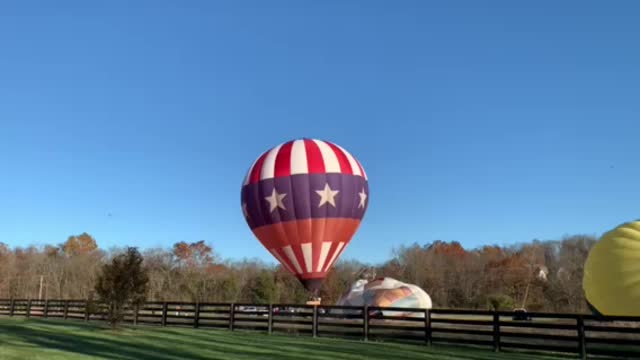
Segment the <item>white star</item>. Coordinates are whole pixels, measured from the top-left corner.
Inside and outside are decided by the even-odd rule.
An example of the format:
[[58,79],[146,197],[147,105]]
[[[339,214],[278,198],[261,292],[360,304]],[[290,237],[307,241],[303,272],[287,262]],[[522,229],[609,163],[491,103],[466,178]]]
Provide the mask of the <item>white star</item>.
[[339,191],[337,190],[333,190],[330,188],[328,183],[326,183],[324,189],[322,190],[316,190],[316,192],[321,198],[318,207],[320,207],[324,204],[328,202],[329,203],[333,206],[335,207],[336,206],[334,198]]
[[357,194],[360,196],[360,202],[358,208],[362,207],[363,208],[365,207],[365,203],[367,196],[367,195],[365,192],[364,188],[361,190],[363,191]]
[[286,210],[286,209],[282,201],[282,199],[288,194],[282,193],[284,194],[278,194],[274,187],[271,196],[265,197],[265,199],[269,202],[270,206],[270,212],[272,212],[278,207],[283,209]]
[[242,210],[245,217],[247,219],[249,218],[249,214],[247,209],[247,205],[246,202],[243,202],[242,205]]

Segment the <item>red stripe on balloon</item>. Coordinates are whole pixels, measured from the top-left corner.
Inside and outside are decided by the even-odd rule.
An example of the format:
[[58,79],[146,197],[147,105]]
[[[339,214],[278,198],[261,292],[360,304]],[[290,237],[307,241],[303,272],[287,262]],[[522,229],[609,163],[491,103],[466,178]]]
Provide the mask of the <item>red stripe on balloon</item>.
[[306,265],[305,260],[302,249],[300,245],[293,245],[292,248],[293,252],[298,263],[302,274],[306,273]]
[[[322,270],[328,272],[329,270],[332,266],[330,266],[338,260],[338,259],[337,255],[335,259],[333,258],[336,253],[338,250],[339,242],[333,242],[330,249],[328,254],[325,260],[325,264],[323,264]],[[330,261],[333,260],[333,263]],[[345,244],[343,244],[343,248]]]
[[353,171],[347,157],[342,150],[332,143],[330,142],[325,141],[326,144],[332,149],[336,156],[340,166],[341,172],[341,173],[352,174],[353,174]]
[[291,153],[293,144],[293,140],[282,145],[278,152],[275,162],[275,167],[274,176],[277,177],[289,176],[291,173]]
[[283,248],[276,248],[272,250],[277,253],[281,260],[281,263],[285,268],[286,269],[293,274],[297,274],[295,268],[293,264],[289,259],[288,257],[282,249]]
[[259,181],[262,168],[266,157],[270,150],[262,154],[258,160],[256,162],[251,172],[250,178],[249,179],[249,183],[254,183]]
[[325,169],[324,160],[320,149],[317,144],[313,141],[308,139],[304,139],[306,153],[309,172],[310,174],[315,173],[324,173]]

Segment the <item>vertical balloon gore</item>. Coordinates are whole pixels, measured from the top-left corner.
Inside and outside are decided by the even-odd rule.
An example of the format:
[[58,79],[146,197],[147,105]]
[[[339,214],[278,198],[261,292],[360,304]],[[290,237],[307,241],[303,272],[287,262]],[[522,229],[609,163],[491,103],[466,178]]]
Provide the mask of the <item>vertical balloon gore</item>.
[[248,171],[243,184],[241,194],[242,207],[245,219],[255,236],[283,267],[296,276],[308,291],[317,296],[325,277],[357,231],[367,209],[369,192],[367,177],[360,163],[349,152],[336,145],[322,140],[300,139],[279,145],[262,154]]

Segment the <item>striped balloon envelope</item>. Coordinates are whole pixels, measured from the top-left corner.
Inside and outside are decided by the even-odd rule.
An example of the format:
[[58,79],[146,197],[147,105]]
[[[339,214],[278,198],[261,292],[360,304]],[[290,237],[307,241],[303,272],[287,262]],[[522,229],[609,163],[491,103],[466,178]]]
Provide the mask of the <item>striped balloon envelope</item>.
[[286,142],[268,150],[258,157],[245,176],[241,193],[242,210],[249,227],[261,243],[284,267],[298,278],[306,289],[316,296],[326,275],[343,252],[358,229],[368,207],[369,192],[367,176],[360,162],[342,147],[327,141],[303,138]]

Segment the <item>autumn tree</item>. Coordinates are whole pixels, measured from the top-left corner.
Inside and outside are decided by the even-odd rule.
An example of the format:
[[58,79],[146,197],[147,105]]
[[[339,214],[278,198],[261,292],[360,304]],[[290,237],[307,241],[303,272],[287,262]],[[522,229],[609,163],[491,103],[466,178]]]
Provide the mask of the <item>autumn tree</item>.
[[215,268],[213,249],[202,240],[200,241],[191,243],[181,242],[174,244],[173,249],[173,254],[182,279],[182,291],[188,293],[193,302],[203,301],[207,292],[208,281]]
[[591,248],[598,241],[595,237],[587,235],[575,235],[564,238],[560,241],[550,244],[545,254],[545,261],[549,271],[548,283],[544,290],[545,305],[552,311],[566,311],[577,312],[588,311],[582,288],[582,280],[584,272],[584,264]]
[[224,302],[237,302],[240,300],[240,296],[242,292],[242,288],[239,280],[235,273],[236,270],[216,279],[216,283],[211,294],[209,294],[209,298],[213,301]]
[[148,294],[149,298],[159,301],[170,300],[189,300],[189,298],[185,298],[178,288],[180,281],[174,267],[174,257],[172,252],[161,248],[154,248],[145,250],[143,255],[145,260],[146,267],[149,273]]
[[89,253],[97,249],[98,247],[97,243],[93,237],[85,232],[82,233],[82,234],[74,236],[70,236],[65,243],[61,245],[64,254],[70,257]]
[[262,304],[274,303],[278,297],[278,289],[274,280],[273,272],[264,269],[257,274],[257,276],[252,279],[249,284],[248,289],[250,289],[248,302]]
[[300,283],[298,279],[281,265],[277,265],[274,270],[274,280],[276,284],[278,295],[279,295],[278,302],[285,304],[294,304],[303,303],[308,300],[309,295],[305,289]]
[[[31,269],[36,273],[29,276],[38,278],[42,276],[45,294],[51,298],[86,298],[93,289],[96,274],[104,253],[99,249],[96,240],[85,232],[78,235],[69,236],[66,241],[58,245],[45,245],[42,250],[37,249],[32,259],[38,258],[37,264]],[[35,281],[30,278],[31,283]]]
[[126,306],[142,305],[146,298],[148,279],[148,274],[143,265],[143,258],[136,248],[132,247],[128,247],[125,253],[115,256],[110,263],[104,264],[96,283],[95,291],[100,301],[106,303],[108,307],[107,318],[112,327],[115,328],[124,318]]
[[15,297],[15,273],[14,254],[5,243],[0,242],[0,295],[4,294],[8,297]]

